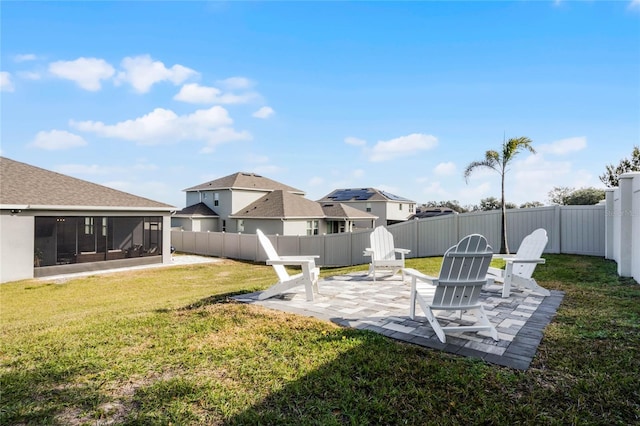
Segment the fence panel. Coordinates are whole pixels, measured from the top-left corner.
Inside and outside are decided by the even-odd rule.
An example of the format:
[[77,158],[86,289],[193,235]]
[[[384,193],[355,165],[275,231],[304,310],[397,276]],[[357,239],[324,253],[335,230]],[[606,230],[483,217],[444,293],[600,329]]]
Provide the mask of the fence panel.
[[209,247],[209,252],[211,256],[226,257],[224,250],[224,243],[225,233],[213,232],[208,232],[209,243],[208,241]]
[[404,248],[412,251],[405,257],[417,257],[417,225],[418,227],[417,221],[413,220],[387,226],[388,230],[394,235],[394,246],[397,248]]
[[350,233],[341,233],[339,234],[329,234],[323,237],[324,243],[323,261],[322,265],[327,266],[343,266],[350,265],[352,261],[351,252],[352,239]]
[[[538,227],[546,229],[550,239],[545,253],[566,253],[605,256],[605,205],[591,206],[557,206],[526,209],[514,209],[507,212],[507,221],[510,250],[516,252],[523,238]],[[451,215],[414,220],[387,227],[393,235],[396,247],[412,250],[408,257],[441,256],[446,250],[468,234],[477,233],[484,235],[497,253],[500,247],[500,211],[491,211]],[[319,255],[317,262],[319,266],[344,266],[368,263],[370,258],[363,256],[363,250],[369,246],[370,229],[347,233],[316,236],[269,236],[279,255]],[[172,245],[181,252],[248,260],[266,261],[266,256],[259,246],[255,234],[243,234],[211,232],[171,231]],[[614,213],[614,231],[620,227],[619,214]],[[619,210],[619,201],[615,199],[614,204]]]
[[493,210],[495,211],[475,212],[458,215],[459,219],[458,234],[456,243],[467,235],[476,233],[484,236],[492,247],[495,253],[499,252],[501,244],[501,211]]
[[605,231],[604,227],[605,221],[605,205],[600,205],[596,206],[561,206],[561,253],[578,254],[604,256],[605,238]]
[[560,253],[560,229],[557,217],[559,206],[545,207],[521,209],[511,209],[507,210],[507,231],[509,247],[511,253],[516,253],[523,239],[532,232],[539,228],[546,229],[549,240],[544,251],[546,253]]
[[252,261],[256,261],[258,257],[258,250],[257,246],[258,244],[257,234],[238,234],[239,238],[239,259]]
[[458,214],[450,214],[450,215],[428,218],[417,220],[417,231],[416,229],[417,240],[416,257],[429,257],[442,255],[446,250],[458,242]]

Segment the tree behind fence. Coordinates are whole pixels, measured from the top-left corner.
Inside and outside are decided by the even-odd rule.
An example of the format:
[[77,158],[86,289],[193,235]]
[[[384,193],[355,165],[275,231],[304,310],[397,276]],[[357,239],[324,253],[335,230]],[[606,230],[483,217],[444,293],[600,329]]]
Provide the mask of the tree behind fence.
[[[564,253],[601,256],[605,255],[605,205],[589,206],[557,206],[508,210],[507,229],[510,247],[516,251],[523,238],[537,228],[546,228],[549,238],[545,253]],[[468,234],[476,233],[484,235],[497,253],[500,246],[500,211],[487,211],[441,216],[410,221],[388,226],[389,231],[393,234],[395,247],[411,249],[411,253],[406,257],[421,257],[442,256],[446,250]],[[368,247],[370,230],[359,230],[352,233],[333,234],[316,236],[269,236],[279,255],[319,255],[317,264],[323,266],[347,266],[368,263],[370,258],[363,256],[364,249]],[[260,246],[256,234],[239,234],[214,232],[171,231],[172,245],[180,252],[219,257],[262,262],[266,260],[266,255]]]

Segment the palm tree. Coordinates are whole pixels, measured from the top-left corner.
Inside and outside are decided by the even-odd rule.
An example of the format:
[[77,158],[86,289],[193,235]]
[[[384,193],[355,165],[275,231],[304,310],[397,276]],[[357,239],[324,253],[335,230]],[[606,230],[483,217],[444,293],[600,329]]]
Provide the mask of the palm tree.
[[490,150],[486,151],[484,160],[480,161],[474,161],[467,166],[464,172],[464,178],[467,183],[472,172],[477,168],[489,168],[494,170],[501,175],[501,211],[502,215],[501,232],[501,253],[509,253],[506,231],[506,214],[505,191],[505,177],[508,165],[521,150],[525,149],[534,154],[537,153],[531,145],[533,141],[526,137],[520,137],[518,138],[512,138],[503,142],[501,152]]

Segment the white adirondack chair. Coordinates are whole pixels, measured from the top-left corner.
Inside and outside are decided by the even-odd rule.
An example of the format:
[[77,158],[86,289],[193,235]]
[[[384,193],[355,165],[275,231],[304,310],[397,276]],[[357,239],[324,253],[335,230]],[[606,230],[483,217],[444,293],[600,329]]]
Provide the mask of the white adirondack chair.
[[[414,269],[409,268],[405,269],[405,273],[412,278],[410,306],[410,317],[415,320],[415,306],[417,301],[442,344],[446,342],[446,333],[488,330],[491,337],[498,341],[498,332],[488,319],[479,298],[481,289],[487,282],[492,283],[492,278],[487,278],[487,270],[492,257],[492,249],[483,235],[473,234],[465,237],[456,245],[448,249],[444,256],[438,278],[425,275]],[[464,310],[474,314],[477,320],[475,325],[442,327],[438,321],[434,311],[460,311],[460,318]],[[417,289],[417,280],[431,284]]]
[[495,277],[495,282],[504,282],[502,297],[505,298],[509,296],[512,286],[527,288],[535,292],[549,297],[550,291],[540,286],[532,277],[533,272],[538,264],[544,264],[545,260],[541,256],[548,242],[548,237],[545,229],[539,228],[524,238],[515,255],[496,255],[493,257],[502,258],[506,261],[506,266],[504,270],[490,267],[488,273]]
[[[259,228],[256,232],[259,240],[267,256],[266,264],[272,265],[278,277],[279,281],[263,292],[259,295],[258,299],[263,300],[282,293],[290,289],[301,285],[305,286],[306,299],[311,302],[314,297],[314,292],[318,294],[318,282],[320,270],[315,264],[315,259],[319,256],[279,256],[271,242]],[[301,266],[302,272],[295,275],[290,275],[284,266]]]
[[[371,257],[371,261],[369,267],[368,275],[373,275],[373,281],[376,282],[376,270],[391,270],[391,275],[395,275],[398,272],[403,270],[405,263],[405,255],[411,251],[407,249],[395,248],[394,244],[393,235],[383,226],[378,226],[370,233],[370,247],[365,249],[363,255]],[[404,272],[402,276],[404,281]]]

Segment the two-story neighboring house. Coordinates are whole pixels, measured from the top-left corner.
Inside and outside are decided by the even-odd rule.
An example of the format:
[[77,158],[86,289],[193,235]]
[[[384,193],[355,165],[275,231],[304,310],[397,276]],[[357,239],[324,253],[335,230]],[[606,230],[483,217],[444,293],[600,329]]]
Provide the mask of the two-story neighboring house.
[[333,202],[321,203],[306,199],[303,191],[253,173],[236,173],[231,175],[186,189],[187,207],[176,213],[172,219],[172,227],[188,231],[234,232],[255,233],[256,229],[260,229],[267,234],[292,235],[312,235],[348,232],[352,231],[356,222],[363,223],[365,227],[371,227],[377,218],[374,214],[368,213],[340,203]]
[[276,190],[280,190],[301,196],[305,195],[304,191],[300,190],[253,173],[240,172],[185,189],[186,195],[186,208],[177,212],[172,219],[172,227],[179,227],[184,230],[192,231],[239,232],[237,220],[230,220],[231,215],[264,196]]
[[[337,189],[319,200],[320,203],[336,202],[371,214],[378,217],[374,226],[389,225],[405,221],[414,215],[416,202],[390,193],[373,188],[357,188],[355,189]],[[360,221],[355,224],[356,227],[370,227],[369,223]]]

